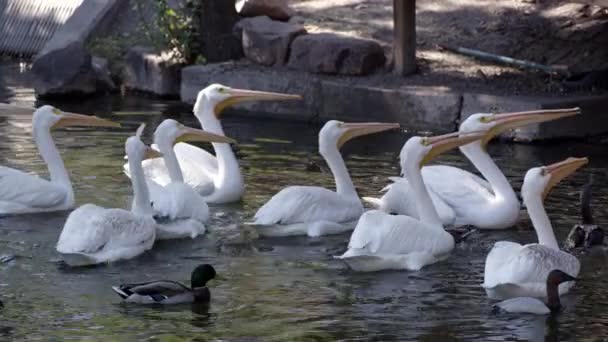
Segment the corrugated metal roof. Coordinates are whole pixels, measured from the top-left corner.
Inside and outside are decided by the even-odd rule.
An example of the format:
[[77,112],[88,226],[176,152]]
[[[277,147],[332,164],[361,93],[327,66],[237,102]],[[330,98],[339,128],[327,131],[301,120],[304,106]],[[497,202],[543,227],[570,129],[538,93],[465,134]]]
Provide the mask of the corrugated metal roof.
[[83,0],[0,0],[0,55],[5,54],[25,57],[30,58],[36,54],[52,36],[58,28],[66,22]]

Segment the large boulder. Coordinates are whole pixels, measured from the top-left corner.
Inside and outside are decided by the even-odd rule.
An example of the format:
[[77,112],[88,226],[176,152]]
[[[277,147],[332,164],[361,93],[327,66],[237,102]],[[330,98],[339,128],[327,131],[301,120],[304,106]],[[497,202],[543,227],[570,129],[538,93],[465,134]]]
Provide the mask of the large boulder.
[[182,65],[173,60],[170,53],[166,52],[158,54],[153,48],[137,46],[130,49],[127,55],[124,73],[124,84],[126,88],[134,90],[152,93],[161,96],[175,96],[179,95],[181,79],[181,71]]
[[287,61],[288,54],[290,45],[296,37],[307,33],[304,27],[278,21],[274,21],[266,16],[242,19],[237,25],[237,29],[242,30],[242,36],[243,52],[248,59],[256,63],[269,66],[276,65],[284,65]]
[[34,87],[37,95],[43,97],[72,94],[92,94],[97,92],[97,82],[96,73],[92,64],[92,57],[85,48],[82,41],[77,40],[61,46],[57,46],[52,49],[45,49],[44,53],[37,56],[33,63],[32,70],[34,77]]
[[316,73],[329,74],[365,75],[384,65],[386,59],[382,47],[375,41],[345,37],[333,34],[321,33],[323,34],[313,34],[303,35],[296,38],[291,45],[291,51],[288,64],[289,68]]
[[285,21],[289,19],[293,14],[288,5],[287,0],[238,0],[236,3],[236,11],[242,16],[250,17],[261,16],[267,16],[274,19]]

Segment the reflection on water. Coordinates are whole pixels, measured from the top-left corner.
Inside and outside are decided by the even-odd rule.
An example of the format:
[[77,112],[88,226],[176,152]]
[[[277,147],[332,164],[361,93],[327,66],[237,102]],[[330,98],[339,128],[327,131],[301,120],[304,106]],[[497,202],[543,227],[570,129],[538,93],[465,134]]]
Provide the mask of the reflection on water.
[[[554,341],[561,340],[594,341],[608,336],[607,294],[605,288],[607,254],[601,251],[581,255],[583,281],[564,299],[565,311],[555,317],[495,315],[481,287],[485,257],[494,242],[505,239],[522,242],[535,242],[535,235],[526,216],[516,228],[508,231],[477,233],[456,248],[451,259],[416,272],[353,273],[332,257],[346,248],[349,234],[318,239],[304,237],[261,239],[242,222],[249,220],[258,207],[281,188],[294,183],[333,187],[333,180],[315,151],[318,126],[225,115],[225,132],[239,141],[238,154],[247,183],[247,193],[241,203],[213,207],[209,233],[199,239],[159,242],[153,250],[134,260],[98,267],[74,270],[60,267],[54,247],[68,212],[15,217],[0,219],[0,255],[15,255],[15,260],[0,264],[0,298],[6,305],[0,312],[0,339],[27,340],[235,340],[258,341],[275,340],[405,340],[438,341],[475,340],[492,341],[515,340]],[[95,114],[121,121],[122,129],[72,129],[53,132],[74,184],[78,203],[92,202],[106,206],[129,206],[131,193],[130,182],[122,173],[124,141],[142,121],[149,124],[144,138],[149,141],[154,127],[167,115],[197,127],[188,107],[142,98],[103,98],[57,105],[62,109]],[[529,167],[549,163],[571,156],[589,155],[592,163],[556,187],[546,203],[560,240],[578,220],[578,191],[590,173],[596,174],[595,213],[600,224],[607,217],[605,208],[607,180],[604,171],[608,163],[602,146],[564,142],[541,146],[493,144],[489,150],[518,190],[524,173]],[[192,268],[203,261],[214,265],[222,277],[211,282],[213,299],[209,306],[142,307],[123,304],[110,289],[113,284],[165,278],[188,282]],[[387,176],[398,175],[396,156],[407,136],[400,132],[358,139],[344,147],[348,166],[361,195],[374,195],[385,185]],[[48,175],[31,139],[30,117],[0,116],[0,164]],[[443,157],[439,162],[470,168],[456,152]]]

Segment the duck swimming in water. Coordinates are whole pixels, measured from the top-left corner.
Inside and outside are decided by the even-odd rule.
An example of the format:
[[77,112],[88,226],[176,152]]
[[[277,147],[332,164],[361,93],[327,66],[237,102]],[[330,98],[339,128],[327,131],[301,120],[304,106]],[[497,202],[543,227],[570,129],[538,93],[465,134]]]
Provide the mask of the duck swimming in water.
[[494,309],[497,311],[505,311],[511,313],[525,313],[542,315],[546,314],[559,312],[562,308],[557,287],[562,283],[572,281],[577,281],[578,279],[560,270],[551,270],[546,280],[547,304],[537,298],[527,297],[518,297],[505,300],[494,305]]
[[126,302],[142,304],[169,304],[192,303],[205,303],[210,301],[210,291],[206,286],[207,282],[216,277],[216,272],[212,265],[204,264],[195,268],[191,275],[191,288],[179,282],[166,280],[162,280],[143,283],[129,284],[124,284],[112,287],[113,291],[115,292]]
[[604,230],[599,226],[595,222],[590,204],[592,195],[593,175],[591,175],[588,182],[581,191],[580,198],[581,215],[582,219],[580,224],[576,224],[569,233],[566,241],[566,245],[569,249],[582,247],[587,248],[597,245],[603,245],[604,239]]

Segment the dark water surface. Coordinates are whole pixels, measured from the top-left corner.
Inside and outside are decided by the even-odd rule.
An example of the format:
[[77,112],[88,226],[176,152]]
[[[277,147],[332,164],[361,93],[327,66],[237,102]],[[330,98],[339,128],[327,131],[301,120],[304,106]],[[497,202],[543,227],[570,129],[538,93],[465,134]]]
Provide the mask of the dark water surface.
[[[564,299],[566,310],[556,317],[494,314],[482,288],[484,259],[495,240],[533,242],[537,240],[524,210],[520,224],[509,231],[477,233],[458,246],[448,260],[415,272],[384,272],[361,274],[350,271],[331,257],[345,250],[349,234],[315,239],[305,238],[258,239],[254,231],[243,225],[266,200],[284,186],[297,184],[333,187],[333,180],[316,152],[318,125],[282,122],[226,115],[223,121],[226,134],[239,140],[238,153],[248,189],[242,203],[213,207],[208,233],[198,239],[158,242],[152,250],[133,260],[87,269],[67,269],[59,265],[55,245],[68,212],[0,218],[0,255],[16,255],[16,260],[0,264],[0,298],[6,305],[0,312],[0,340],[175,341],[327,341],[406,340],[435,341],[478,340],[483,341],[546,340],[598,341],[608,339],[607,254],[600,250],[580,256],[583,280]],[[123,128],[107,130],[75,129],[57,131],[53,134],[74,183],[78,204],[90,202],[105,206],[128,207],[131,195],[130,180],[122,174],[124,142],[141,121],[149,123],[144,137],[149,141],[154,128],[164,117],[173,117],[188,125],[199,126],[189,108],[173,103],[134,97],[117,97],[55,104],[62,109],[95,114],[122,122]],[[581,143],[558,142],[540,146],[493,143],[488,150],[518,190],[527,168],[557,161],[569,156],[590,156],[590,164],[555,187],[545,204],[561,242],[578,218],[578,191],[590,173],[597,175],[594,199],[596,218],[602,224],[606,219],[607,160],[604,146]],[[221,277],[211,282],[213,300],[209,306],[142,307],[122,304],[109,287],[114,284],[167,278],[188,282],[191,269],[200,263],[213,263]],[[397,154],[408,135],[401,132],[350,141],[344,152],[351,175],[361,195],[375,195],[387,182],[386,176],[398,175]],[[32,141],[30,117],[0,116],[0,164],[30,171],[46,177],[47,171]],[[32,93],[25,75],[18,75],[12,66],[1,100],[32,105]],[[438,162],[471,168],[456,151],[441,158]],[[321,164],[321,171],[310,171],[310,164]]]

